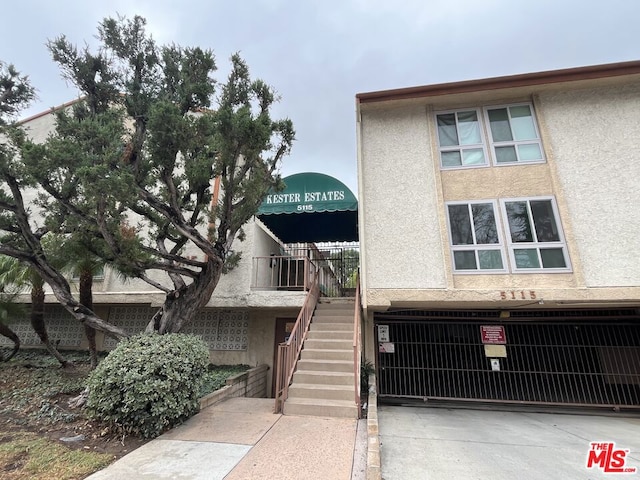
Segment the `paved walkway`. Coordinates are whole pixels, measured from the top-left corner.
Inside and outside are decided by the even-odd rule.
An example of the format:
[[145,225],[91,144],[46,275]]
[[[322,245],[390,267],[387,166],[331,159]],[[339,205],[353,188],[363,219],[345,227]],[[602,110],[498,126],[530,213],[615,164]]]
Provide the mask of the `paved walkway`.
[[[636,417],[504,411],[414,407],[378,406],[378,416],[381,447],[382,477],[386,480],[429,479],[518,480],[559,479],[588,480],[619,477],[631,479],[640,478],[640,418]],[[606,474],[599,468],[586,469],[590,442],[615,442],[617,449],[627,450],[627,466],[639,468],[635,475]]]
[[164,479],[205,480],[287,479],[306,480],[320,479],[351,480],[356,439],[357,419],[347,419],[273,415],[273,399],[234,398],[215,406],[206,408],[183,424],[132,452],[101,471],[86,478],[91,480]]

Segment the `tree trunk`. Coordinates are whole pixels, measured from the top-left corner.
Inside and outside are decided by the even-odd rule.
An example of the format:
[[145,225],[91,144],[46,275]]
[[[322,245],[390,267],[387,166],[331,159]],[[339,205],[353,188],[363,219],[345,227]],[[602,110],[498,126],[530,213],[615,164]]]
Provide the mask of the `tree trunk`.
[[6,358],[1,358],[0,356],[0,361],[9,361],[18,351],[20,347],[20,341],[18,336],[7,326],[4,323],[0,322],[0,334],[14,342],[14,346],[13,350],[10,355]]
[[28,253],[5,245],[0,245],[3,254],[7,254],[27,263],[40,275],[41,279],[51,287],[56,298],[59,302],[73,317],[84,325],[88,325],[119,339],[129,336],[123,330],[101,319],[91,310],[83,306],[73,297],[67,280],[48,262],[39,239],[32,230],[28,215],[24,206],[24,202],[19,183],[16,178],[5,173],[3,177],[13,196],[16,209],[15,218],[17,225],[24,240],[32,253]]
[[49,352],[59,361],[62,367],[70,366],[70,364],[58,351],[54,345],[50,341],[44,320],[44,307],[45,293],[42,285],[36,286],[34,285],[31,292],[32,305],[30,318],[32,327]]
[[222,263],[215,260],[209,260],[201,275],[185,288],[176,290],[166,296],[164,304],[151,320],[146,329],[147,332],[153,332],[161,334],[170,333],[178,333],[186,323],[192,320],[197,313],[209,300],[219,281],[222,270]]
[[[88,269],[81,269],[79,281],[79,289],[80,303],[88,309],[93,310],[92,297],[92,287],[93,275],[90,268]],[[96,330],[92,327],[86,324],[85,323],[84,328],[86,337],[88,341],[90,356],[91,369],[93,369],[97,366],[98,362],[96,343]]]
[[117,339],[122,339],[128,337],[127,333],[123,330],[105,321],[96,315],[92,310],[87,308],[75,299],[71,293],[69,285],[65,278],[38,257],[34,258],[25,258],[37,271],[48,285],[52,288],[54,295],[58,301],[76,320],[80,321],[83,325],[87,325],[103,332]]

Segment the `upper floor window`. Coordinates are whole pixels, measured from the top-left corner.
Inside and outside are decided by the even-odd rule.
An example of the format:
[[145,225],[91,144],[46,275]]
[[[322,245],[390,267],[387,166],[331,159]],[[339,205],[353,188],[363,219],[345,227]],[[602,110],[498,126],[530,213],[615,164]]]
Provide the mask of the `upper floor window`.
[[561,270],[566,271],[570,269],[566,247],[555,203],[551,198],[537,198],[533,199],[509,199],[502,202],[509,233],[508,237],[509,251],[514,271],[547,270]]
[[521,162],[539,162],[544,161],[539,135],[530,104],[497,107],[485,108],[490,127],[492,151],[496,164],[501,164]]
[[494,165],[540,162],[544,161],[543,151],[531,104],[519,104],[515,105],[484,107],[484,121],[489,126],[486,130],[483,124],[483,117],[478,109],[467,109],[436,113],[437,132],[441,166],[442,169],[479,167],[489,165],[486,145],[490,145],[490,154]]
[[[501,213],[497,208],[497,201],[493,200],[458,202],[447,202],[446,209],[453,266],[455,273],[500,273],[510,271],[515,273],[542,272],[567,272],[571,270],[567,249],[554,199],[550,197],[534,197],[521,199],[500,199]],[[506,249],[502,240],[504,234],[507,240]],[[509,266],[505,258],[505,250],[509,256]]]
[[503,248],[495,213],[495,202],[491,201],[483,202],[450,203],[447,206],[447,213],[450,230],[450,239],[452,247],[454,270],[467,272],[478,271],[504,271]]
[[487,165],[479,112],[475,110],[464,110],[437,114],[436,116],[441,163],[442,168],[450,168]]

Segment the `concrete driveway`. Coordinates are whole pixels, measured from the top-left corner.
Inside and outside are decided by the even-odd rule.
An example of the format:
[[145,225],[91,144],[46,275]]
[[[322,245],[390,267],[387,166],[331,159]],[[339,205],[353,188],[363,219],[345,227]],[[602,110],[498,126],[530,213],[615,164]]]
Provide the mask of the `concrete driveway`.
[[[604,416],[518,411],[477,410],[397,406],[378,406],[378,412],[382,470],[382,479],[387,480],[471,479],[478,480],[521,480],[558,479],[567,480],[613,478],[640,479],[640,416]],[[620,449],[611,462],[606,462],[606,452],[595,451],[591,470],[586,467],[592,442],[615,443],[614,451]],[[611,468],[619,467],[621,457],[625,468],[638,467],[635,473],[603,473],[605,464]],[[606,449],[601,444],[595,448]]]

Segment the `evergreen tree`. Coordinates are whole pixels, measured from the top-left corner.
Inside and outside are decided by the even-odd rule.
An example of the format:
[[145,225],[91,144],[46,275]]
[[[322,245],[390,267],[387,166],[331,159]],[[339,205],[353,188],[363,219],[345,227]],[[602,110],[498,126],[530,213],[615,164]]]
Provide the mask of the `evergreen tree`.
[[[145,19],[137,16],[130,20],[106,18],[97,28],[101,47],[93,54],[87,46],[80,51],[63,36],[49,42],[49,48],[67,80],[76,86],[82,96],[71,109],[56,112],[57,130],[43,145],[27,144],[22,150],[25,168],[46,194],[39,199],[49,229],[70,237],[79,232],[90,239],[91,252],[124,273],[144,281],[165,293],[165,303],[149,322],[148,330],[162,333],[177,332],[208,302],[225,268],[236,259],[231,252],[233,242],[243,238],[242,226],[254,215],[269,189],[281,185],[278,169],[282,158],[289,153],[295,134],[290,120],[272,120],[270,112],[277,95],[263,81],[250,79],[248,67],[237,54],[231,57],[231,71],[213,106],[216,83],[212,75],[216,68],[212,52],[198,48],[184,48],[174,45],[159,47],[145,31]],[[222,192],[218,202],[212,205],[212,179],[219,178]],[[166,280],[158,282],[155,272],[164,272]]]
[[[50,229],[43,221],[43,215],[33,215],[36,205],[25,205],[25,196],[33,195],[38,187],[36,178],[30,175],[28,166],[23,162],[23,154],[30,149],[25,133],[14,118],[34,99],[34,91],[26,76],[22,76],[13,66],[0,62],[0,254],[8,255],[29,266],[42,287],[44,282],[49,284],[59,302],[77,319],[85,324],[104,331],[118,338],[126,337],[125,332],[96,316],[93,311],[82,306],[72,295],[68,283],[62,274],[52,265],[43,248],[42,241]],[[46,330],[38,318],[33,317],[34,325],[41,339]],[[41,293],[36,292],[34,301],[38,302],[44,291],[40,287]]]

